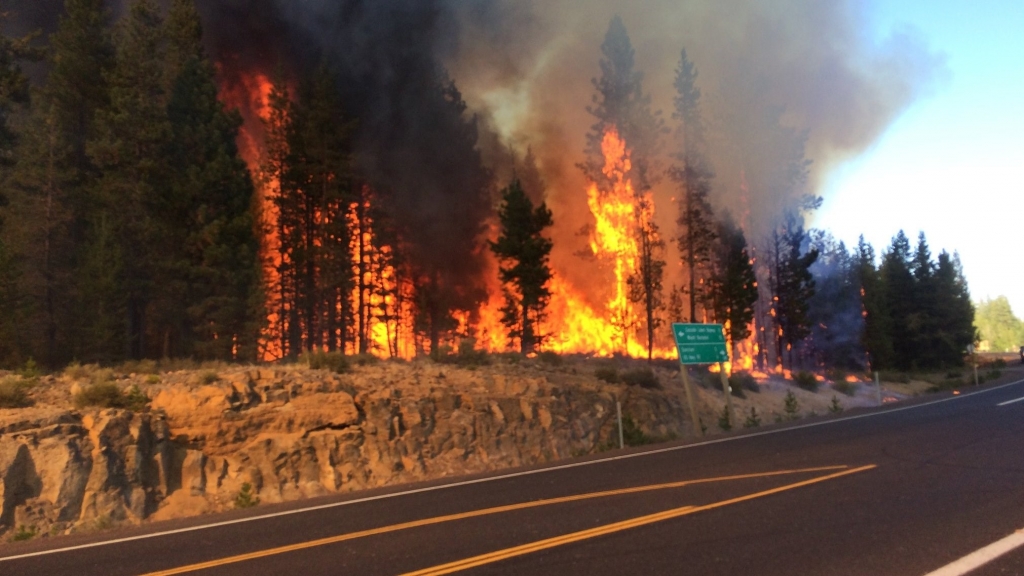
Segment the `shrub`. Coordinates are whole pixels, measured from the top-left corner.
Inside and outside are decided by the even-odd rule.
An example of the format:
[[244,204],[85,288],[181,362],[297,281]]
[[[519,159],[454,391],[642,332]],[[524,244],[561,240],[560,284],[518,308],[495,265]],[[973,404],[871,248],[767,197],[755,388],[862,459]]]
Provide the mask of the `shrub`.
[[790,420],[795,420],[799,418],[799,404],[792,390],[788,390],[784,400],[784,407],[785,419]]
[[563,358],[555,352],[549,351],[546,351],[538,353],[537,358],[542,363],[552,366],[560,366],[563,362]]
[[854,383],[848,382],[844,380],[840,380],[833,383],[833,389],[847,396],[852,397],[856,395],[857,385],[858,384]]
[[614,367],[599,367],[594,372],[594,376],[598,379],[611,384],[617,384],[621,382],[621,379],[617,369]]
[[732,424],[730,415],[727,404],[725,407],[724,405],[720,416],[719,414],[718,423],[719,427],[724,431],[730,431],[732,428]]
[[210,385],[215,383],[220,380],[220,375],[215,371],[210,370],[202,372],[199,376],[199,379],[202,385]]
[[793,376],[793,380],[796,385],[802,389],[813,392],[817,391],[819,384],[818,380],[814,374],[806,371],[799,371]]
[[129,389],[125,397],[126,408],[136,412],[141,412],[147,409],[150,401],[150,399],[138,386],[133,384]]
[[31,405],[31,401],[28,395],[28,391],[31,387],[32,383],[17,377],[7,377],[0,380],[0,408],[19,408],[26,407]]
[[756,411],[755,407],[751,407],[749,415],[746,418],[743,425],[746,428],[760,427],[762,421]]
[[42,375],[42,373],[37,363],[30,357],[26,362],[22,369],[18,370],[18,374],[25,379],[35,379]]
[[742,399],[746,398],[743,388],[733,385],[730,382],[729,388],[731,395],[738,398]]
[[38,534],[39,530],[37,527],[20,525],[12,536],[12,541],[25,541],[30,540]]
[[883,381],[899,383],[905,384],[909,384],[911,380],[909,375],[907,373],[899,372],[881,372],[879,377]]
[[377,356],[367,353],[363,353],[351,357],[350,360],[359,366],[365,366],[377,364],[380,360]]
[[252,485],[247,482],[242,484],[241,488],[234,502],[236,508],[241,509],[251,508],[259,504],[260,500],[255,494]]
[[115,383],[107,381],[94,384],[87,386],[74,396],[74,403],[77,408],[93,407],[108,408],[128,408],[128,400]]
[[1001,369],[1006,368],[1007,364],[1005,360],[1002,358],[997,358],[997,359],[993,361],[992,366],[995,369]]
[[749,372],[736,372],[731,375],[729,379],[730,386],[735,389],[738,388],[752,392],[759,393],[760,389],[756,379]]
[[650,389],[660,389],[661,385],[654,372],[649,368],[640,368],[625,372],[621,376],[622,381],[627,385]]
[[832,368],[827,370],[825,374],[826,379],[834,383],[844,382],[847,376],[847,372],[844,369],[840,368]]
[[842,412],[843,408],[839,401],[837,396],[833,395],[832,400],[828,408],[829,412],[836,414]]
[[640,446],[653,443],[655,441],[644,433],[630,416],[626,415],[622,416],[623,437],[623,441],[626,446]]
[[350,371],[350,364],[345,355],[339,352],[312,351],[314,352],[305,352],[299,356],[300,362],[306,364],[310,369],[317,370],[326,370],[340,374]]

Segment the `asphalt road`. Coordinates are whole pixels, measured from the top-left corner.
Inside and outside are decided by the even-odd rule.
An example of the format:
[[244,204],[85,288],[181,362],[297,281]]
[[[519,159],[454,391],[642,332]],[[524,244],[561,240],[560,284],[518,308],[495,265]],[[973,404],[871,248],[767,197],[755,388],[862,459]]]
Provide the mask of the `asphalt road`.
[[[0,548],[0,574],[99,576],[184,573],[211,576],[273,574],[304,575],[369,574],[603,574],[907,575],[922,576],[1024,528],[1024,401],[1003,404],[1024,397],[1024,381],[951,395],[930,396],[912,404],[752,431],[696,444],[666,444],[643,451],[610,452],[600,458],[567,462],[552,466],[373,491],[105,533],[23,543]],[[980,575],[1024,575],[1024,548],[1018,548],[972,573]]]

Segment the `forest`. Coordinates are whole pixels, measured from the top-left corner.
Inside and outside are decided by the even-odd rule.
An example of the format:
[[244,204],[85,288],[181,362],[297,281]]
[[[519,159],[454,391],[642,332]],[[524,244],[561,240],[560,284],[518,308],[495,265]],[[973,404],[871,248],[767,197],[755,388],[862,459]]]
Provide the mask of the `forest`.
[[[55,33],[0,38],[0,364],[14,368],[32,360],[52,369],[73,362],[108,364],[138,359],[185,358],[248,362],[293,359],[309,349],[394,357],[446,354],[460,342],[484,346],[480,331],[491,296],[499,293],[501,338],[486,351],[597,353],[559,343],[572,324],[551,312],[565,293],[555,288],[547,188],[529,152],[516,160],[512,172],[488,165],[481,151],[481,129],[447,71],[433,63],[419,66],[391,108],[406,110],[401,122],[381,113],[373,75],[362,79],[326,53],[316,65],[271,73],[260,153],[255,163],[240,147],[244,118],[225,96],[223,70],[206,52],[202,22],[194,0],[172,0],[166,10],[151,0],[137,0],[116,20],[102,0],[67,0]],[[958,255],[932,252],[923,232],[913,241],[901,230],[879,254],[863,239],[853,248],[806,224],[822,201],[809,192],[771,216],[770,232],[751,237],[744,222],[718,204],[696,65],[681,51],[670,123],[652,110],[626,29],[616,17],[601,47],[600,70],[580,169],[591,183],[591,259],[616,268],[616,293],[603,311],[619,353],[652,358],[664,352],[671,321],[724,323],[736,357],[747,357],[746,369],[927,369],[961,365],[967,346],[975,342],[974,309]],[[794,190],[806,188],[808,168],[800,133],[787,135],[789,159],[777,167]],[[674,229],[661,230],[655,220],[651,189],[662,180],[678,189]],[[667,134],[672,153],[667,167],[657,160]],[[681,282],[668,286],[669,266],[682,269]],[[667,261],[669,243],[680,261]]]

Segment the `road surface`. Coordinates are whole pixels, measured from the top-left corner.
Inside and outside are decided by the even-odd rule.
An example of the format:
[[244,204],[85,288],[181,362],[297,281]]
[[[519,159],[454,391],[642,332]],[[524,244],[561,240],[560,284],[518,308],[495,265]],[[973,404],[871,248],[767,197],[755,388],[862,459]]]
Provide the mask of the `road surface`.
[[[0,574],[103,576],[151,574],[243,575],[430,574],[603,574],[912,575],[964,573],[962,568],[947,566],[968,555],[991,555],[986,546],[1024,539],[1024,384],[1024,381],[959,393],[936,395],[874,411],[751,431],[699,443],[659,445],[644,451],[624,451],[536,468],[351,494],[99,534],[27,542],[0,548]],[[1024,546],[1013,547],[970,573],[982,576],[1024,575]]]

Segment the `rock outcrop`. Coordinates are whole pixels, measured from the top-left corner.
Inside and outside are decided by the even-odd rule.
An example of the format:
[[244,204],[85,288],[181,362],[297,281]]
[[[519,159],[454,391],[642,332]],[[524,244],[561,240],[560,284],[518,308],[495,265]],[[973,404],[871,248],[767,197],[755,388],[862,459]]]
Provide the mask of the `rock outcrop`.
[[691,429],[679,393],[604,384],[574,368],[506,364],[468,369],[426,362],[383,362],[341,375],[295,367],[227,368],[216,373],[180,372],[152,376],[126,375],[116,380],[120,386],[138,385],[151,399],[149,409],[141,413],[110,409],[70,410],[71,379],[52,377],[43,382],[36,407],[0,411],[0,531],[25,526],[52,534],[222,510],[233,506],[243,484],[249,484],[262,502],[273,502],[445,476],[547,462],[597,450],[615,438],[615,401],[651,436],[685,436]]

